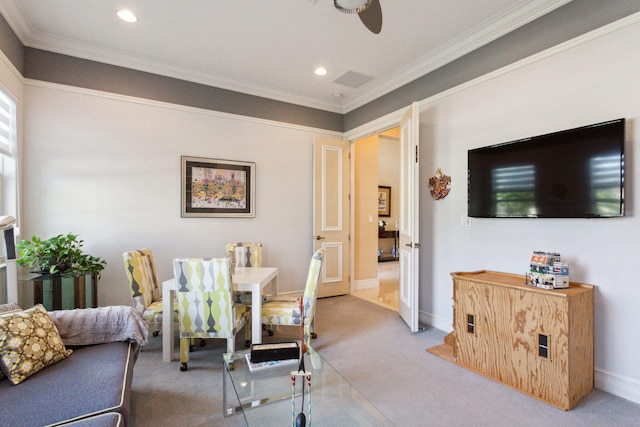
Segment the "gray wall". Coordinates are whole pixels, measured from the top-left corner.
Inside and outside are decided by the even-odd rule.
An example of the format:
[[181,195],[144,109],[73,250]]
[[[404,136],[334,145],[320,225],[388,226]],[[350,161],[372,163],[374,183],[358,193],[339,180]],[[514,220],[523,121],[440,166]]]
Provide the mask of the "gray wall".
[[609,1],[575,0],[506,35],[394,91],[350,112],[345,115],[345,132],[370,121],[407,106],[412,102],[422,100],[448,89],[517,61],[634,13],[640,10],[640,0],[619,0]]
[[640,0],[609,0],[605,1],[575,0],[542,17],[460,58],[344,115],[296,105],[166,77],[25,47],[21,49],[21,44],[4,19],[0,18],[0,48],[26,78],[58,83],[189,106],[342,132],[348,131],[406,106],[414,101],[418,101],[563,42],[640,10]]
[[25,77],[37,80],[97,90],[216,111],[312,127],[334,131],[343,131],[343,117],[339,114],[204,85],[145,72],[30,48],[25,48]]

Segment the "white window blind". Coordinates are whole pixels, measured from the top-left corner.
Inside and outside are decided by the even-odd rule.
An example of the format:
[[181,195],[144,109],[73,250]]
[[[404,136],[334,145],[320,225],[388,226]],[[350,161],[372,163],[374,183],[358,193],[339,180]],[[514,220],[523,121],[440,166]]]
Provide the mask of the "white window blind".
[[12,149],[15,145],[16,131],[16,102],[8,96],[4,91],[0,90],[0,152],[9,156],[12,156]]

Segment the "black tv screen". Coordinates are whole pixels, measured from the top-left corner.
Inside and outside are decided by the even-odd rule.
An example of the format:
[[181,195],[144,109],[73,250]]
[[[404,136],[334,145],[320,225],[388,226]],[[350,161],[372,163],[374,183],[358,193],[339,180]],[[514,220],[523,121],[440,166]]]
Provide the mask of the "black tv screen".
[[471,150],[468,151],[468,216],[482,218],[584,218],[615,217],[624,216],[624,158],[625,118]]

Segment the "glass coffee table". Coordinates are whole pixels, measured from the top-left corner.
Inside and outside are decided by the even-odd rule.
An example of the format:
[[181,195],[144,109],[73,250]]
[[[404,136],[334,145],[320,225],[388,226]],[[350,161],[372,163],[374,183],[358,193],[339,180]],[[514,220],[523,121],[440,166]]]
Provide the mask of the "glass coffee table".
[[[297,377],[295,391],[295,408],[292,407],[291,371],[297,371],[298,363],[283,364],[250,371],[246,356],[251,351],[243,350],[237,352],[224,354],[223,388],[224,392],[223,403],[225,416],[243,416],[247,426],[284,426],[292,424],[292,412],[296,415],[300,412],[303,398],[301,394],[303,377]],[[304,396],[304,412],[307,418],[306,426],[394,426],[391,422],[368,401],[343,377],[312,348],[305,355],[305,369],[311,372],[311,405],[309,410],[307,395]]]

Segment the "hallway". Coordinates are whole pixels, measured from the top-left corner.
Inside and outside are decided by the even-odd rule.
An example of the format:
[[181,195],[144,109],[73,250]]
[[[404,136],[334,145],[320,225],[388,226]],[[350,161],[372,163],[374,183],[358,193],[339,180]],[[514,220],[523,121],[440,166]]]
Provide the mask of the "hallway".
[[384,262],[378,263],[378,271],[379,287],[364,289],[353,292],[352,295],[395,311],[399,310],[399,261],[393,261],[391,262]]

